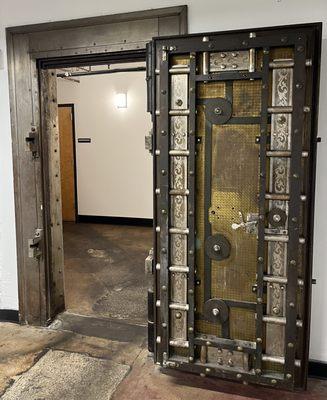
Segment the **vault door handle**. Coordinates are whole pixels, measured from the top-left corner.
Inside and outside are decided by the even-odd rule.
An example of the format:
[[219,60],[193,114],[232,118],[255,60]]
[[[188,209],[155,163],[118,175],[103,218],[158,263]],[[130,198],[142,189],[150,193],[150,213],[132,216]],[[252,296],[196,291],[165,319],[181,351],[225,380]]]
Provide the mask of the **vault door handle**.
[[258,215],[257,213],[248,213],[246,217],[246,220],[244,220],[243,213],[239,210],[240,223],[233,223],[231,226],[233,230],[243,229],[248,233],[257,233]]

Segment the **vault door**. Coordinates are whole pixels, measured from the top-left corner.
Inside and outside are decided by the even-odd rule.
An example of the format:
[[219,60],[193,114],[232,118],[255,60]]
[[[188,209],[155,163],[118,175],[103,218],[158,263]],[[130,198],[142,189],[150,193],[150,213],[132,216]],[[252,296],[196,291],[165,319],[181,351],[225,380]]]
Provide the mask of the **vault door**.
[[311,284],[311,222],[313,194],[311,184],[314,172],[316,107],[315,100],[319,60],[320,24],[247,31],[188,36],[153,40],[149,53],[151,110],[154,124],[155,208],[156,227],[154,257],[154,343],[155,361],[164,366],[219,377],[288,388],[305,385],[306,379],[308,344],[308,321]]

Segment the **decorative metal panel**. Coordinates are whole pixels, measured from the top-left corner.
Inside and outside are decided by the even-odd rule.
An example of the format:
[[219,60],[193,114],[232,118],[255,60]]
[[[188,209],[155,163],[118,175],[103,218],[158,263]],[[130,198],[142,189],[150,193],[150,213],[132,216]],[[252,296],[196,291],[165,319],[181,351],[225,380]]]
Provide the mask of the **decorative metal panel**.
[[306,287],[309,273],[307,259],[310,242],[307,237],[310,208],[307,202],[310,187],[305,178],[309,173],[312,154],[309,94],[312,81],[312,30],[301,27],[286,29],[287,33],[272,29],[255,32],[216,34],[154,41],[156,48],[157,102],[154,109],[156,154],[156,218],[158,227],[156,260],[157,314],[155,358],[161,365],[210,376],[232,379],[289,389],[301,385],[301,375],[307,361],[306,334],[305,328],[308,321]]

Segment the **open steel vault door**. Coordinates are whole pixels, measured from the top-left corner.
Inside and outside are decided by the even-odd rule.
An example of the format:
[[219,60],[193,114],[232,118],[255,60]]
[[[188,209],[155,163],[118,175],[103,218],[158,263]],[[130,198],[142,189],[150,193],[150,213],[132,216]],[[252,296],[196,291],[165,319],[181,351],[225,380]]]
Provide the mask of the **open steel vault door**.
[[321,24],[308,24],[295,26],[153,39],[148,49],[149,102],[153,120],[153,145],[155,181],[155,243],[152,262],[148,257],[148,268],[153,275],[153,288],[149,292],[149,348],[154,351],[155,362],[164,366],[206,375],[285,388],[306,387],[311,281],[311,259],[317,104]]

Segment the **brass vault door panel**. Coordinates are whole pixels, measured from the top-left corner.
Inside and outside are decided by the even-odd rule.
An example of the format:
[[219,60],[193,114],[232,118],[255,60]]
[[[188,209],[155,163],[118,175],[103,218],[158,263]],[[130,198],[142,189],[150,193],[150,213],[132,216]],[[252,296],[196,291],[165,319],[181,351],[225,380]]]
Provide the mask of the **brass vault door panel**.
[[161,365],[207,375],[286,388],[305,387],[307,374],[309,305],[310,301],[313,185],[316,138],[316,90],[319,72],[320,24],[307,25],[156,39],[149,45],[150,91],[151,109],[154,126],[153,145],[155,176],[155,241],[153,271],[154,277],[154,345],[155,361]]

